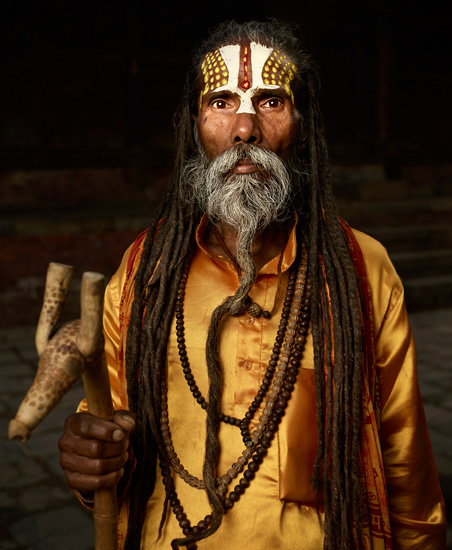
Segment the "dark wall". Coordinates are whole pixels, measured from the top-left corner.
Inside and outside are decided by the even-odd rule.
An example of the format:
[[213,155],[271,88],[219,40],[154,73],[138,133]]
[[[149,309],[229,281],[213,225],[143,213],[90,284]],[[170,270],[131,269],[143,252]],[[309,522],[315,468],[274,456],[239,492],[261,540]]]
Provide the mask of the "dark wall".
[[449,128],[452,122],[449,97],[451,80],[451,46],[445,14],[435,2],[387,2],[362,1],[335,2],[328,0],[286,2],[283,6],[268,2],[232,10],[204,1],[179,8],[172,2],[162,4],[143,0],[80,2],[48,0],[37,2],[4,2],[1,9],[2,84],[0,92],[0,161],[3,166],[50,164],[121,164],[135,146],[147,149],[152,162],[160,162],[161,154],[170,155],[172,142],[171,117],[180,93],[193,44],[213,25],[228,16],[236,16],[238,20],[275,16],[296,22],[302,30],[306,45],[318,60],[323,74],[325,116],[330,142],[343,144],[343,156],[354,146],[362,154],[375,154],[383,144],[394,142],[405,156],[416,149],[437,157],[446,154],[452,144]]
[[398,2],[312,0],[239,4],[196,2],[179,7],[173,2],[98,0],[94,2],[61,0],[23,1],[3,1],[0,10],[1,85],[0,90],[0,237],[2,268],[0,302],[6,323],[34,322],[42,291],[43,275],[49,260],[75,264],[77,277],[84,270],[100,270],[110,277],[127,245],[146,224],[155,202],[162,195],[173,157],[172,115],[179,100],[193,45],[214,25],[225,18],[243,19],[277,17],[298,23],[305,38],[305,44],[321,66],[323,85],[322,102],[333,163],[342,164],[381,163],[389,177],[399,177],[404,165],[421,162],[441,164],[447,162],[452,144],[450,99],[451,85],[451,49],[447,20],[439,3],[414,1]]

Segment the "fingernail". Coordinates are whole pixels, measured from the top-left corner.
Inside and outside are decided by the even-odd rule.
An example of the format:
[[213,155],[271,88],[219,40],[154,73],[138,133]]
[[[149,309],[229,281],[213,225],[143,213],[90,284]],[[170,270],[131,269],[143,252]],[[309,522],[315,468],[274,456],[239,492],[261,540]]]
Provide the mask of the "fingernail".
[[123,439],[124,438],[124,434],[122,430],[116,429],[113,433],[112,437],[114,441],[119,441]]

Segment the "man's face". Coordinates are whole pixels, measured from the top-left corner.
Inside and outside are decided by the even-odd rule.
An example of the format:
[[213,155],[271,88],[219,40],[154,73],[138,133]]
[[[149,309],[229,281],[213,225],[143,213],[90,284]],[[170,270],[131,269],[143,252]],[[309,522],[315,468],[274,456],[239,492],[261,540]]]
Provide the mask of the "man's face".
[[[208,159],[212,160],[228,149],[239,143],[249,143],[268,149],[283,159],[287,158],[299,130],[299,115],[294,105],[291,85],[296,69],[283,53],[257,43],[228,45],[206,55],[202,66],[203,88],[200,93],[199,114],[197,122],[200,139]],[[250,159],[241,159],[232,171],[237,174],[250,174],[259,170]]]

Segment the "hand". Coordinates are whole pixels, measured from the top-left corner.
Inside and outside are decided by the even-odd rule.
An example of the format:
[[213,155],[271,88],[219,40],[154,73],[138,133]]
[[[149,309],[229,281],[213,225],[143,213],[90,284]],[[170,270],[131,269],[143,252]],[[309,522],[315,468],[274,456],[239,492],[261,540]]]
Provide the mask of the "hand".
[[127,411],[116,411],[112,421],[101,420],[85,412],[73,414],[66,419],[64,432],[58,444],[60,452],[60,462],[66,477],[67,485],[72,489],[82,492],[88,492],[115,487],[124,473],[124,467],[128,459],[129,436],[135,424],[132,414]]

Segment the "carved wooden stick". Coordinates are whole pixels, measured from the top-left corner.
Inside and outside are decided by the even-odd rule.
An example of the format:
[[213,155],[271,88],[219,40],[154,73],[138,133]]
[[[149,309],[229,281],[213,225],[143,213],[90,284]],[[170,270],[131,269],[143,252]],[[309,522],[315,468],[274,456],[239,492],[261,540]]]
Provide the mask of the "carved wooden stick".
[[79,329],[80,321],[73,321],[62,326],[50,340],[49,337],[58,322],[58,318],[70,285],[74,267],[61,264],[51,263],[48,269],[43,304],[36,333],[35,342],[40,359],[36,376],[33,383],[18,410],[15,419],[10,421],[8,435],[10,440],[15,439],[25,442],[30,436],[32,431],[47,415],[80,377],[85,367],[85,360],[75,345],[75,339]]
[[73,272],[73,267],[68,265],[53,262],[49,264],[47,273],[44,298],[36,333],[35,338],[35,343],[39,357],[44,352],[49,340],[49,337],[57,323],[72,280]]
[[[109,420],[113,418],[114,412],[111,397],[108,373],[104,350],[104,342],[102,328],[102,316],[105,281],[103,276],[97,273],[87,272],[83,275],[81,297],[81,323],[77,341],[77,347],[88,362],[87,368],[83,374],[83,379],[89,412],[97,417]],[[95,550],[117,550],[117,500],[116,487],[108,490],[100,490],[95,492],[94,508]]]
[[[49,264],[44,300],[36,335],[36,343],[40,359],[37,374],[32,385],[9,426],[9,439],[27,440],[30,436],[31,430],[39,424],[82,374],[90,413],[100,418],[111,420],[114,413],[111,397],[108,373],[105,357],[102,330],[102,318],[104,287],[105,283],[103,275],[89,272],[83,274],[81,300],[81,319],[63,325],[49,341],[49,337],[57,322],[59,314],[69,287],[73,268],[59,264]],[[96,550],[117,550],[117,507],[116,488],[106,491],[97,491],[95,495],[94,516]]]

